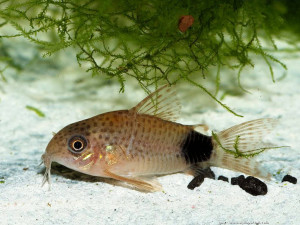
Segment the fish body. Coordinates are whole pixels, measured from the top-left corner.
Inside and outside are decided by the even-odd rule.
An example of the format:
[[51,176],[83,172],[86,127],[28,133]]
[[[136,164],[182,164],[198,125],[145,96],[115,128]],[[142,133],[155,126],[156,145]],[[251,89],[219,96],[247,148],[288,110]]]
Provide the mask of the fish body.
[[[77,162],[76,166],[83,172],[88,170],[91,175],[100,176],[105,176],[105,174],[101,174],[101,167],[106,166],[112,171],[116,172],[121,175],[132,175],[136,176],[154,174],[161,174],[181,171],[186,166],[180,154],[180,146],[184,138],[191,128],[183,125],[165,121],[159,118],[147,115],[132,115],[133,113],[128,110],[123,110],[102,114],[97,116],[77,123],[72,124],[66,127],[63,132],[59,132],[50,143],[49,148],[54,148],[59,149],[59,146],[64,146],[68,144],[67,142],[70,137],[76,135],[84,137],[88,140],[87,151],[79,156],[75,152],[73,155]],[[64,157],[60,153],[55,160],[60,163],[66,163],[69,154],[68,151]]]
[[164,86],[151,94],[132,109],[108,112],[91,118],[68,125],[57,133],[50,141],[42,158],[46,167],[45,180],[50,177],[51,162],[55,161],[70,168],[93,176],[108,177],[123,181],[139,189],[146,191],[156,191],[161,189],[160,184],[152,176],[181,172],[185,172],[196,175],[209,166],[217,166],[231,169],[262,177],[268,177],[258,168],[258,164],[251,159],[239,158],[229,152],[236,150],[234,146],[238,140],[242,152],[248,152],[254,153],[263,148],[258,148],[253,152],[253,144],[257,145],[261,143],[263,135],[271,131],[275,123],[274,119],[262,119],[248,122],[228,129],[213,136],[208,136],[196,131],[196,127],[208,129],[207,125],[183,125],[175,122],[178,117],[180,106],[177,100],[173,89],[168,86]]

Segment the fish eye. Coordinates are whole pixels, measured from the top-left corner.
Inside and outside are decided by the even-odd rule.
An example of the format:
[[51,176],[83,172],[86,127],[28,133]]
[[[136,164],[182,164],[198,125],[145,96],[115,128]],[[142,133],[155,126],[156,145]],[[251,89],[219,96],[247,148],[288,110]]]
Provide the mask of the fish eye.
[[81,153],[87,146],[87,142],[86,138],[80,135],[74,135],[76,136],[71,137],[68,142],[68,150],[72,152],[73,153]]

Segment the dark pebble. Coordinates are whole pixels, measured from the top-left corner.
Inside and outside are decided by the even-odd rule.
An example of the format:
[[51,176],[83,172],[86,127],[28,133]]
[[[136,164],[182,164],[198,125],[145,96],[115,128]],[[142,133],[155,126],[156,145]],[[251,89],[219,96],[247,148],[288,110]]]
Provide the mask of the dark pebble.
[[295,184],[297,183],[297,178],[294,177],[290,175],[285,175],[282,180],[282,182],[286,182],[285,181]]
[[255,196],[259,195],[263,195],[267,194],[268,188],[267,190],[267,185],[258,179],[254,177],[250,176],[249,176],[240,183],[239,184],[240,187],[248,193]]
[[197,187],[198,187],[202,184],[204,180],[204,176],[202,175],[203,174],[199,175],[193,178],[193,180],[189,183],[187,187],[192,190]]
[[218,180],[223,180],[221,181],[229,182],[229,179],[226,177],[221,175],[221,176],[218,177]]
[[237,177],[232,177],[231,180],[231,184],[234,185],[240,185],[245,179],[244,175],[241,175]]

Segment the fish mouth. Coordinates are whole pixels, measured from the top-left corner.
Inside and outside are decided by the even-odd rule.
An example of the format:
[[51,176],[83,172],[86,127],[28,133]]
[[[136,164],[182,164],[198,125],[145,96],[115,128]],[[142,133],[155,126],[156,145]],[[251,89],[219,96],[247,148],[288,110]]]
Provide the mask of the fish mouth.
[[[83,172],[85,172],[89,170],[95,163],[97,159],[96,153],[88,151],[78,156],[74,156],[73,158],[74,162],[75,162],[73,166],[61,163],[69,168],[85,173]],[[51,165],[54,159],[53,155],[48,153],[47,150],[41,157],[42,162],[46,168],[43,178],[42,185],[41,184],[42,188],[48,181],[49,186],[49,190],[50,190],[51,184]],[[59,160],[56,162],[60,163]]]
[[42,185],[43,187],[45,183],[48,182],[49,186],[49,190],[50,190],[51,184],[51,165],[52,161],[50,156],[46,153],[44,153],[41,158],[46,168],[46,170],[43,178]]

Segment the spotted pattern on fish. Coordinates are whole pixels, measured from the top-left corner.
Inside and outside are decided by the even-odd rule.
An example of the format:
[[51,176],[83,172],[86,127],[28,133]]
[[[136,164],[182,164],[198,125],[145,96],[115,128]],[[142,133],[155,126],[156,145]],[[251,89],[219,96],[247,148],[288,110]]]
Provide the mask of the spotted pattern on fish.
[[193,129],[201,127],[207,129],[207,125],[184,125],[176,122],[181,108],[173,89],[167,86],[163,86],[148,96],[134,107],[128,110],[113,111],[101,114],[69,125],[60,130],[50,141],[42,158],[46,167],[46,171],[43,182],[50,181],[51,162],[55,161],[72,169],[94,176],[107,177],[122,181],[144,191],[157,191],[162,189],[161,185],[155,180],[153,176],[181,172],[185,172],[196,176],[198,172],[210,166],[217,166],[244,172],[249,174],[262,176],[262,171],[252,159],[236,158],[224,150],[224,146],[228,149],[233,149],[237,135],[240,141],[239,151],[246,152],[257,147],[261,142],[263,136],[273,129],[275,122],[271,119],[260,119],[238,125],[218,133],[219,143],[211,136],[205,135]]

